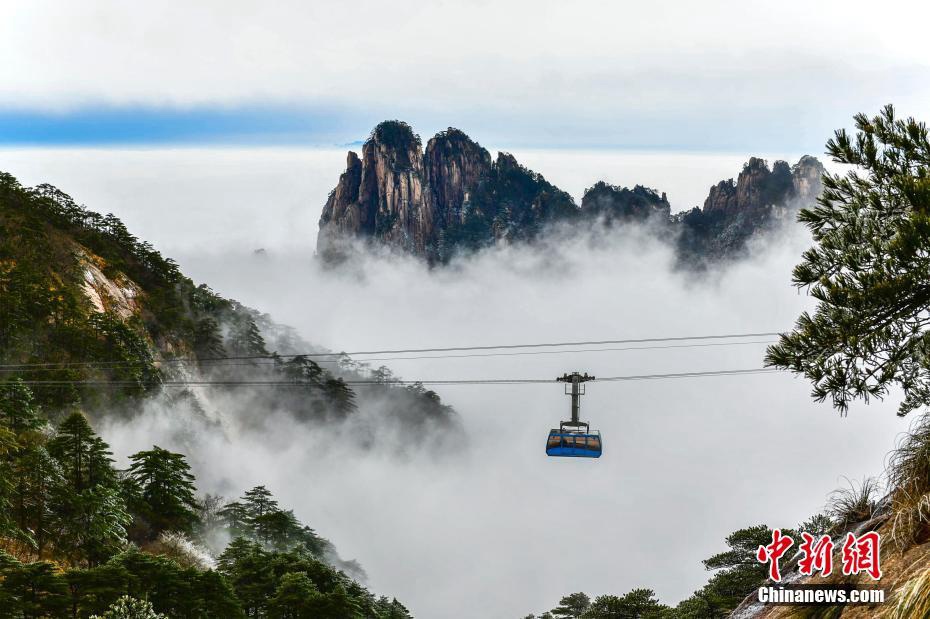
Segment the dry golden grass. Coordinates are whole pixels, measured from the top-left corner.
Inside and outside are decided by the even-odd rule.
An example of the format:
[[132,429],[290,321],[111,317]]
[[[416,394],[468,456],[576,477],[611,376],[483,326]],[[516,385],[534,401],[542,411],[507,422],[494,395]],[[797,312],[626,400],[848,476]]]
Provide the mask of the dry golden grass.
[[828,513],[830,517],[836,524],[836,528],[842,529],[854,524],[870,520],[875,514],[877,499],[880,493],[879,483],[873,478],[865,478],[860,482],[848,481],[848,487],[838,489],[830,495],[828,503]]
[[18,561],[23,562],[30,562],[36,559],[34,550],[27,544],[22,541],[4,537],[0,537],[0,551],[4,552]]
[[923,570],[916,576],[904,583],[895,593],[895,603],[887,609],[883,616],[889,619],[930,619],[930,567]]
[[889,457],[887,471],[889,485],[892,489],[892,521],[891,538],[898,549],[903,550],[926,539],[930,517],[930,415],[924,414],[913,425]]

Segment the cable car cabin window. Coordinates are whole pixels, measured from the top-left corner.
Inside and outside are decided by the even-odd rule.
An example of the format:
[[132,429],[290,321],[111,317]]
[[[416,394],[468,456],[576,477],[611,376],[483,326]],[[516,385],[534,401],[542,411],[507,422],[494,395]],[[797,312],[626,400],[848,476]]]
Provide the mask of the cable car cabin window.
[[547,455],[551,456],[574,457],[586,457],[599,458],[602,453],[601,437],[597,434],[581,434],[565,432],[553,429],[548,436],[546,448]]

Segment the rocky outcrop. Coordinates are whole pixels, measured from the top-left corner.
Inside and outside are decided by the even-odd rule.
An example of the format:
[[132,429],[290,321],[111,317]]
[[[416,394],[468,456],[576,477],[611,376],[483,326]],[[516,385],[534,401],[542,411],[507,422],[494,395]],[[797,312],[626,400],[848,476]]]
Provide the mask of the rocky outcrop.
[[373,237],[398,248],[423,255],[432,239],[434,210],[432,194],[427,183],[420,141],[407,124],[396,121],[388,121],[377,126],[363,146],[361,160],[353,151],[348,154],[346,171],[341,175],[338,185],[330,195],[322,213],[318,246],[324,253],[338,250],[339,239],[351,236]]
[[337,186],[330,194],[324,207],[320,223],[320,236],[329,241],[329,237],[350,233],[355,234],[373,231],[373,214],[362,210],[362,206],[358,200],[362,174],[362,164],[356,152],[349,151],[347,158],[347,167],[340,177]]
[[795,200],[803,204],[810,204],[815,202],[823,190],[822,179],[824,172],[824,167],[818,159],[809,155],[804,155],[792,169],[792,181]]
[[791,169],[785,161],[776,161],[771,171],[764,159],[753,157],[745,164],[735,183],[733,179],[722,181],[712,187],[703,207],[703,213],[710,215],[721,213],[728,218],[747,213],[757,215],[776,204],[784,204],[789,197],[792,187]]
[[427,180],[433,192],[435,203],[435,221],[443,228],[464,223],[465,206],[481,183],[490,176],[492,165],[492,160],[489,152],[471,139],[463,132],[452,127],[430,139],[425,150],[425,161]]
[[748,241],[755,235],[771,228],[780,220],[792,217],[800,207],[812,205],[821,190],[822,165],[815,157],[803,156],[794,167],[784,161],[776,160],[770,170],[765,160],[753,157],[746,163],[735,181],[731,179],[722,181],[711,187],[702,209],[696,208],[677,217],[680,227],[678,240],[679,260],[688,265],[701,265],[717,259],[737,257],[746,251]]
[[703,207],[703,213],[710,215],[721,213],[728,218],[749,212],[758,215],[775,206],[790,206],[792,202],[812,203],[822,190],[821,179],[824,170],[822,164],[815,158],[805,154],[793,168],[786,161],[777,160],[770,171],[764,159],[753,157],[745,164],[735,183],[732,179],[713,185]]
[[672,216],[666,194],[638,185],[631,189],[599,182],[586,191],[579,208],[569,194],[549,183],[543,176],[524,167],[509,153],[499,153],[493,161],[489,152],[458,129],[450,128],[432,137],[422,151],[420,139],[407,124],[397,120],[379,123],[361,149],[361,157],[350,151],[346,168],[323,208],[318,239],[318,252],[325,258],[341,258],[347,240],[359,239],[416,254],[432,262],[445,262],[458,252],[474,250],[494,243],[533,239],[549,222],[574,221],[586,226],[649,221],[667,226],[676,242],[681,263],[695,265],[716,259],[736,256],[745,250],[748,239],[794,213],[800,206],[812,204],[821,191],[822,166],[816,158],[804,155],[794,167],[779,159],[770,168],[765,160],[752,156],[735,179],[724,180],[711,187],[702,207]]
[[105,262],[99,256],[93,255],[76,245],[74,253],[83,276],[81,284],[81,290],[90,302],[93,311],[101,314],[110,313],[124,320],[140,315],[141,309],[138,301],[142,295],[142,290],[136,283],[121,274],[112,279],[106,276],[99,266]]
[[669,221],[671,208],[665,193],[660,194],[654,190],[637,184],[633,189],[611,185],[600,181],[585,192],[581,204],[581,209],[584,214],[602,218],[608,223],[643,222],[648,220]]
[[490,153],[458,129],[449,128],[430,139],[423,153],[419,138],[405,122],[388,121],[378,125],[363,146],[361,159],[353,152],[348,153],[347,166],[325,204],[320,221],[317,250],[325,259],[339,259],[344,256],[345,240],[358,239],[375,242],[425,257],[431,261],[446,260],[459,249],[474,249],[502,239],[525,238],[547,219],[578,214],[578,209],[568,194],[551,185],[541,176],[521,166],[510,154],[500,153],[493,163]]

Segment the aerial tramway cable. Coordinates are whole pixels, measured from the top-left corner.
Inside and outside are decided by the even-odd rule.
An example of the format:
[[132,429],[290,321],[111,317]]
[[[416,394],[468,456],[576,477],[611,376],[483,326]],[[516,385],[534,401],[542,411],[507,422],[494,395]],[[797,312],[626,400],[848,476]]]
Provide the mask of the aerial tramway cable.
[[[405,386],[419,385],[428,386],[440,386],[551,384],[559,381],[554,379],[512,378],[500,379],[440,379],[380,381],[374,380],[343,380],[344,384],[352,386],[386,386],[390,385]],[[609,382],[632,381],[749,375],[774,373],[780,371],[773,368],[747,368],[737,369],[613,376],[589,379],[598,382]],[[178,381],[166,380],[154,384],[167,387],[227,386],[315,387],[314,383],[303,381],[259,380],[222,380]],[[73,380],[22,380],[22,384],[33,386],[117,386],[138,385],[138,381]]]
[[[690,342],[712,340],[740,339],[778,336],[778,331],[757,333],[725,334],[626,339],[492,345],[427,348],[293,354],[279,355],[275,354],[197,358],[196,363],[218,363],[230,366],[229,361],[247,361],[291,359],[301,357],[315,360],[334,358],[322,362],[337,363],[341,357],[350,357],[389,354],[393,355],[402,354],[513,350],[522,349],[557,348],[569,346],[602,346],[624,344],[643,344],[669,342]],[[769,341],[753,341],[749,342],[723,342],[676,344],[655,347],[643,346],[573,350],[560,350],[509,352],[488,352],[464,355],[443,355],[412,357],[362,358],[357,361],[395,361],[409,359],[445,359],[479,357],[557,354],[635,350],[650,350],[668,348],[688,348],[769,343]],[[60,369],[74,367],[92,367],[103,369],[138,366],[140,363],[128,363],[124,361],[78,361],[74,362],[51,362],[8,364],[0,364],[0,372],[13,372],[45,368]],[[191,358],[153,358],[152,363],[171,363],[192,362]]]
[[[737,342],[721,342],[690,344],[677,344],[662,346],[638,346],[634,347],[579,349],[468,354],[458,355],[440,355],[393,357],[362,358],[356,361],[367,363],[374,361],[382,362],[387,361],[485,358],[496,357],[553,355],[557,354],[610,352],[648,350],[679,349],[767,344],[775,342],[776,340],[752,340]],[[107,370],[138,367],[140,362],[67,362],[60,364],[64,367],[45,367],[49,364],[0,365],[0,374],[8,373],[33,372],[48,372],[61,371],[69,367],[89,367],[93,369]],[[270,363],[258,364],[254,361],[240,361],[218,364],[221,367],[254,367],[258,365],[271,366],[278,361],[269,358]],[[320,364],[338,364],[341,360],[319,360],[314,362]]]

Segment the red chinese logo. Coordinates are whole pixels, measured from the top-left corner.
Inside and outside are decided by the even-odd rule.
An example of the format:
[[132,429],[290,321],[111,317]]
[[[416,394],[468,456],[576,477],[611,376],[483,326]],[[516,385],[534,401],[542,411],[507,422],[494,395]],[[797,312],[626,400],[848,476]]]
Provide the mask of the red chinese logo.
[[824,576],[828,576],[832,570],[832,556],[834,545],[830,536],[826,535],[822,535],[819,539],[806,532],[801,533],[804,542],[798,547],[803,555],[799,562],[799,572],[804,575],[812,575],[814,571],[818,571]]
[[870,575],[872,579],[877,580],[881,578],[880,559],[880,535],[875,532],[869,532],[857,537],[849,532],[842,548],[842,570],[844,575],[853,575],[865,572]]
[[[880,567],[880,535],[876,532],[868,532],[857,537],[852,533],[848,533],[842,546],[842,574],[848,576],[865,572],[875,580],[879,580],[882,575]],[[819,571],[822,576],[828,576],[832,572],[834,543],[829,535],[814,536],[806,532],[801,532],[803,541],[799,547],[801,557],[798,562],[799,574],[810,576]],[[776,582],[782,581],[778,561],[795,542],[790,536],[783,535],[779,529],[775,529],[772,534],[772,540],[770,544],[758,547],[756,558],[761,563],[769,563],[769,577]]]
[[772,536],[772,543],[765,546],[759,546],[757,553],[757,558],[760,563],[770,563],[770,577],[773,581],[778,582],[782,579],[779,570],[778,561],[794,543],[791,537],[782,535],[780,529],[774,529]]

